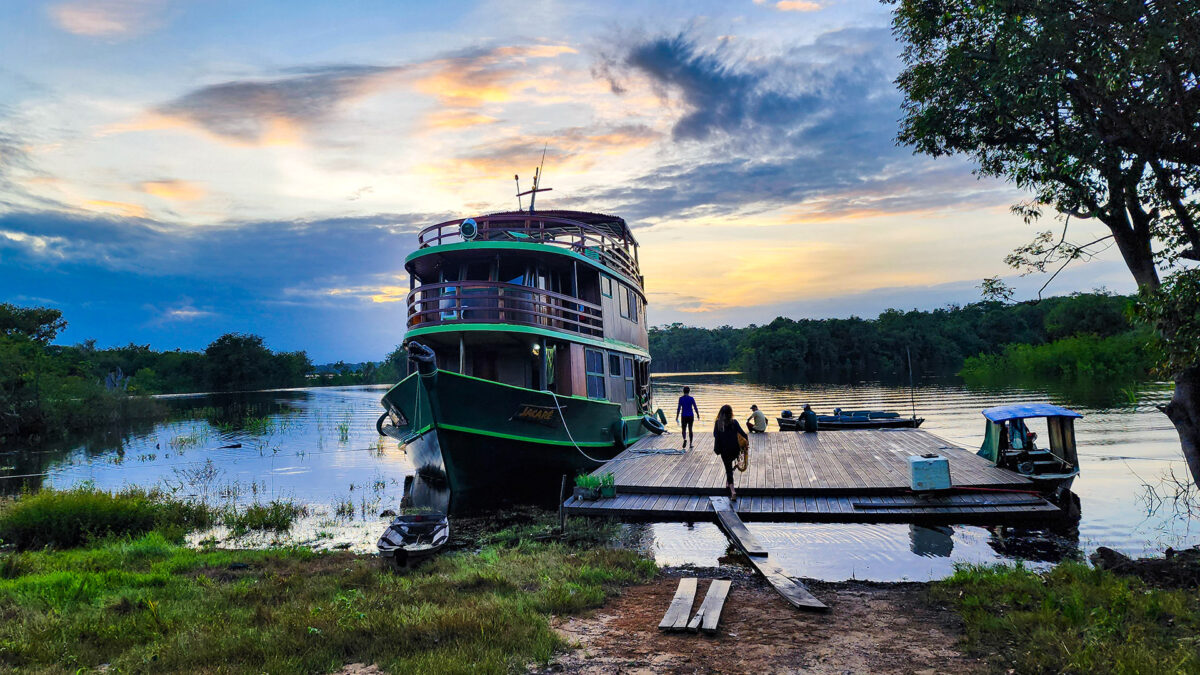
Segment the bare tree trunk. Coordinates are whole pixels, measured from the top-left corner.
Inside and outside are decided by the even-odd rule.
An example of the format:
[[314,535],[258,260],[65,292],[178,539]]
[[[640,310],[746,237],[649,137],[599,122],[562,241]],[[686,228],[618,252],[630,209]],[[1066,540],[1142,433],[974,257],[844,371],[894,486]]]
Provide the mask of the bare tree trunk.
[[1180,438],[1182,451],[1195,484],[1200,485],[1200,367],[1186,370],[1175,378],[1175,389],[1171,401],[1161,408],[1175,426]]

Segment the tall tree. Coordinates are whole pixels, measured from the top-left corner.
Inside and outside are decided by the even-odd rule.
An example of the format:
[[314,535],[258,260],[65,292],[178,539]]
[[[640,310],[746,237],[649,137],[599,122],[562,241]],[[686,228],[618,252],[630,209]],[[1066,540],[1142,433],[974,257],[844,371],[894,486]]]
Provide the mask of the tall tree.
[[[1002,177],[1033,193],[1033,201],[1013,208],[1033,222],[1047,206],[1066,222],[1061,236],[1045,233],[1009,257],[1009,263],[1043,268],[1052,261],[1067,261],[1088,253],[1090,244],[1069,244],[1067,227],[1073,218],[1098,220],[1105,225],[1144,297],[1165,343],[1188,334],[1200,310],[1194,293],[1177,291],[1194,284],[1198,272],[1183,261],[1200,259],[1200,59],[1200,2],[1186,0],[882,0],[896,6],[894,29],[904,46],[905,69],[896,81],[906,96],[899,140],[930,156],[965,154],[974,160],[979,174]],[[1163,361],[1177,387],[1165,411],[1177,428],[1193,479],[1200,484],[1200,363],[1194,350],[1176,349]],[[1163,289],[1160,272],[1173,276]]]

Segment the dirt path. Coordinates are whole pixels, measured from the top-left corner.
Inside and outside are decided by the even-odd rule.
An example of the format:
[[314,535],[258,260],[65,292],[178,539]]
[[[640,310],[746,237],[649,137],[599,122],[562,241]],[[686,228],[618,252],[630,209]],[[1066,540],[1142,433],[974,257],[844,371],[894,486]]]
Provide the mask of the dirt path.
[[554,627],[577,648],[559,657],[546,672],[591,673],[876,673],[960,673],[983,672],[983,663],[959,653],[957,646],[961,632],[954,613],[930,605],[923,584],[875,584],[863,582],[813,583],[809,588],[831,608],[829,614],[811,614],[795,610],[756,577],[734,571],[733,585],[716,635],[661,633],[657,627],[683,574],[701,578],[695,609],[713,577],[730,578],[730,569],[713,570],[667,570],[664,577],[646,585],[630,587],[591,616],[559,619]]

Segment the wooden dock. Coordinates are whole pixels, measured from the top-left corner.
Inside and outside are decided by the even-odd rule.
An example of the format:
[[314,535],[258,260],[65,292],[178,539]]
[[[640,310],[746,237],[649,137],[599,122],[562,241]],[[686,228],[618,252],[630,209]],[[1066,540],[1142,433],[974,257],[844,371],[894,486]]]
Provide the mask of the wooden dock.
[[[960,524],[997,524],[1040,520],[1060,514],[1059,507],[1033,493],[1033,482],[1017,473],[995,467],[986,460],[931,433],[914,429],[821,432],[817,434],[774,432],[751,435],[750,465],[746,473],[734,473],[738,499],[733,507],[742,520],[834,522],[930,522]],[[727,495],[723,465],[714,453],[711,433],[696,433],[696,446],[680,454],[681,439],[676,433],[645,437],[597,470],[595,474],[614,473],[617,497],[592,501],[567,500],[563,507],[572,515],[596,515],[658,521],[700,521],[717,519],[708,497]],[[954,490],[939,495],[917,495],[910,491],[908,456],[932,453],[948,458]]]

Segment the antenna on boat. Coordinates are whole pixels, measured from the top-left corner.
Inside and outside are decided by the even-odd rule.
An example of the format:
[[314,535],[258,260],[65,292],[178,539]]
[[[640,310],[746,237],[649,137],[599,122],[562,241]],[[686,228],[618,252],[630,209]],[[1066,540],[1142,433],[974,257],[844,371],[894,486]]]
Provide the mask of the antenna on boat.
[[914,420],[916,419],[915,398],[915,388],[913,382],[913,377],[911,353],[911,349],[906,346],[906,350],[908,361],[908,366],[910,385],[910,396],[912,408],[912,416]]
[[[540,188],[540,182],[541,172],[544,162],[546,151],[548,144],[544,147],[540,165],[535,170],[532,189],[525,192],[518,192],[518,198],[520,204],[520,197],[526,194],[531,196],[530,214],[534,211],[534,205],[537,192],[549,191],[553,188]],[[519,189],[519,180],[518,182],[518,191]]]
[[518,211],[523,211],[523,206],[521,198],[521,193],[519,185],[519,175],[514,174],[514,179],[516,183],[518,202]]

